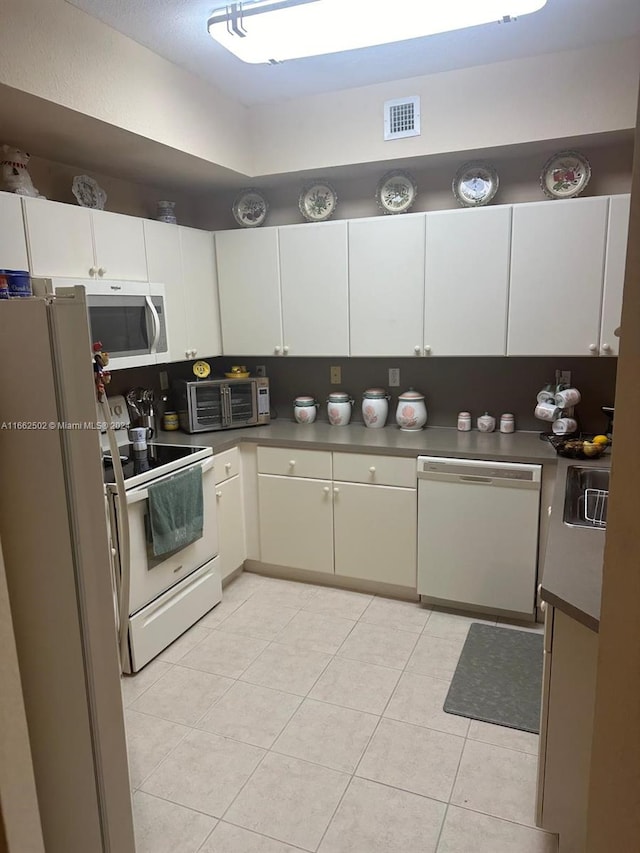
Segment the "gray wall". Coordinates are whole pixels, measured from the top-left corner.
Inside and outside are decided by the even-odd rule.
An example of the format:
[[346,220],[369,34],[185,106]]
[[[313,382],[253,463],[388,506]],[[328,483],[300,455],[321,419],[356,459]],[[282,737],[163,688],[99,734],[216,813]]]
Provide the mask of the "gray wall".
[[[533,417],[536,394],[545,383],[554,380],[556,369],[571,370],[573,383],[581,390],[583,399],[576,412],[580,427],[587,432],[603,432],[607,422],[599,407],[614,404],[617,358],[511,357],[455,358],[263,358],[236,357],[209,359],[213,374],[219,377],[233,364],[244,364],[254,373],[257,364],[265,364],[270,380],[272,407],[280,418],[292,419],[292,401],[297,394],[312,394],[321,405],[319,419],[326,420],[326,397],[331,390],[347,390],[356,401],[352,418],[361,422],[360,405],[363,390],[374,385],[388,388],[388,368],[400,368],[400,388],[391,389],[390,419],[392,423],[398,394],[412,386],[426,395],[430,426],[455,426],[458,410],[470,411],[474,419],[486,410],[498,418],[502,412],[514,412],[517,429],[543,431],[546,425]],[[152,387],[159,393],[159,368],[145,368],[115,372],[109,393],[123,393],[134,386]],[[171,379],[192,378],[190,361],[165,366]],[[342,367],[342,382],[338,387],[330,384],[330,368],[333,364]]]

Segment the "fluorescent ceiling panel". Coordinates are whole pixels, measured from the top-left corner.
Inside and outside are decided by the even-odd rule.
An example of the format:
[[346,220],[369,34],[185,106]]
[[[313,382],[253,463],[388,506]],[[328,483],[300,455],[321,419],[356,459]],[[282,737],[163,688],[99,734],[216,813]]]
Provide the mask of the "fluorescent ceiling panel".
[[210,36],[246,63],[271,63],[392,43],[523,16],[537,11],[546,5],[547,0],[395,0],[388,2],[381,0],[248,0],[244,3],[231,2],[215,10],[208,22]]

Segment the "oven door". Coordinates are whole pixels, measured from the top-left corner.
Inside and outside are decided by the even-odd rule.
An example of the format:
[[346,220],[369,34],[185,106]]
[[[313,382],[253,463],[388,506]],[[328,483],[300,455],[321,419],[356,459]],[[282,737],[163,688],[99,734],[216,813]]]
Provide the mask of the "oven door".
[[121,282],[103,282],[88,283],[86,287],[89,322],[92,341],[101,341],[103,348],[109,353],[111,369],[138,367],[167,360],[168,342],[165,311],[164,285]]
[[[125,509],[129,526],[130,549],[129,570],[129,615],[133,615],[151,601],[211,560],[218,554],[218,540],[215,489],[214,462],[211,456],[197,464],[201,466],[203,479],[203,504],[204,524],[202,537],[179,551],[158,558],[154,557],[148,541],[148,495],[147,486],[143,485],[127,491],[125,497]],[[114,495],[114,507],[117,516],[122,512],[120,495]],[[176,473],[172,472],[152,482],[156,483]],[[120,566],[120,572],[126,572],[127,566]],[[119,523],[126,520],[119,518]]]

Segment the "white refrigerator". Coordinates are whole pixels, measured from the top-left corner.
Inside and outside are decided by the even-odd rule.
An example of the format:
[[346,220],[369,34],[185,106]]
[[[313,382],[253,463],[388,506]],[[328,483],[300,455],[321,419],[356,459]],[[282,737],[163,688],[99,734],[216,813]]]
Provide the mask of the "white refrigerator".
[[74,287],[65,297],[14,299],[0,302],[0,531],[45,848],[48,853],[133,853],[135,849],[114,605],[99,435],[90,425],[96,422],[96,406],[84,288]]

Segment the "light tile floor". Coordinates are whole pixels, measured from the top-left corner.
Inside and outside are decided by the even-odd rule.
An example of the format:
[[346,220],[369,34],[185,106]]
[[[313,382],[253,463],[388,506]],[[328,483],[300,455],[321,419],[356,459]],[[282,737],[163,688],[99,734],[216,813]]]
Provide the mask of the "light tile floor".
[[375,596],[244,574],[225,589],[223,602],[135,677],[123,678],[138,853],[448,853],[556,853],[556,837],[534,828],[537,736],[446,714],[441,709],[470,623],[477,620]]

